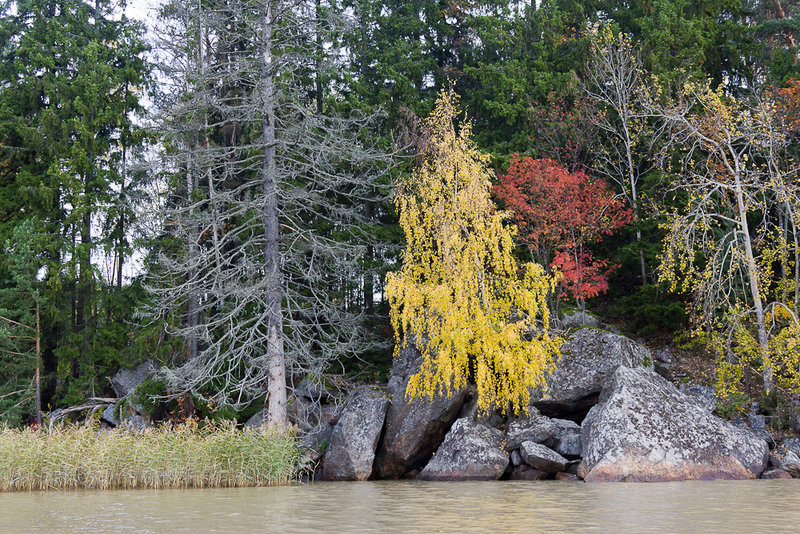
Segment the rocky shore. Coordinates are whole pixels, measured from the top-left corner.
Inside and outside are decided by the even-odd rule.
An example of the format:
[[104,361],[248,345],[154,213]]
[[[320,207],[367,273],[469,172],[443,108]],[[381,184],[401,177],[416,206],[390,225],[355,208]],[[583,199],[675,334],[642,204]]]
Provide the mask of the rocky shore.
[[[289,417],[298,428],[301,446],[305,452],[303,470],[312,480],[365,480],[406,478],[428,480],[583,480],[587,482],[628,481],[670,481],[700,479],[800,478],[800,439],[794,437],[772,438],[766,427],[764,415],[755,414],[729,422],[714,414],[717,405],[714,390],[706,386],[681,384],[680,389],[664,377],[672,357],[662,351],[651,352],[648,348],[620,334],[605,330],[595,322],[591,326],[571,325],[555,369],[549,378],[547,391],[533,391],[527,412],[516,416],[478,413],[474,388],[467,387],[447,397],[408,400],[404,395],[409,378],[419,369],[423,355],[411,343],[395,358],[387,385],[353,385],[344,403],[318,384],[305,379],[295,387],[289,403]],[[129,399],[118,412],[111,403],[102,414],[103,424],[138,429],[150,424],[133,400],[136,386],[152,372],[153,365],[147,362],[132,370],[122,370],[111,380],[119,398]],[[246,426],[260,426],[264,413],[254,416]],[[795,416],[794,431],[800,434],[800,416]]]
[[[527,414],[506,418],[497,413],[478,416],[473,390],[466,388],[447,398],[406,400],[404,393],[408,379],[421,364],[421,353],[409,346],[395,360],[387,387],[361,386],[352,390],[344,404],[338,409],[322,407],[312,432],[302,437],[309,450],[307,458],[317,466],[310,477],[319,480],[413,479],[444,480],[554,479],[592,482],[621,481],[651,482],[702,479],[800,478],[800,439],[789,438],[773,441],[758,415],[736,425],[714,415],[713,390],[700,387],[679,389],[656,372],[652,352],[629,338],[591,326],[574,330],[564,344],[546,394],[534,392]],[[302,386],[292,399],[295,412],[312,403],[311,396],[304,397]]]

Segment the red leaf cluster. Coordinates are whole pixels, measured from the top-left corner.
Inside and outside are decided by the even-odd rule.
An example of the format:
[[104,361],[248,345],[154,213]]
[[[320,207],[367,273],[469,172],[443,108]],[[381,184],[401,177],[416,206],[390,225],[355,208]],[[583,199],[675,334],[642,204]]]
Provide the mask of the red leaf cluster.
[[582,171],[569,172],[553,160],[513,157],[507,174],[499,176],[499,182],[494,189],[495,194],[514,215],[514,219],[519,229],[519,238],[538,259],[563,273],[563,288],[577,298],[589,298],[606,291],[608,287],[607,273],[610,269],[606,261],[595,260],[587,246],[630,222],[634,214],[603,179],[590,177]]

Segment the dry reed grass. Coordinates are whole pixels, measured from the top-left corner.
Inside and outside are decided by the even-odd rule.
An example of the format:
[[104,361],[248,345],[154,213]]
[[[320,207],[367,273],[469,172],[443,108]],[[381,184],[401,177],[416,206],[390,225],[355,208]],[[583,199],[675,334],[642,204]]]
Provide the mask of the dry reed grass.
[[90,427],[64,426],[56,428],[49,434],[44,430],[0,428],[0,491],[20,491],[62,489],[160,489],[259,486],[285,484],[292,480],[300,457],[294,438],[290,435],[266,432],[258,429],[236,429],[234,425],[209,426],[198,429],[196,422],[172,428],[161,428],[135,432],[117,429],[100,432]]

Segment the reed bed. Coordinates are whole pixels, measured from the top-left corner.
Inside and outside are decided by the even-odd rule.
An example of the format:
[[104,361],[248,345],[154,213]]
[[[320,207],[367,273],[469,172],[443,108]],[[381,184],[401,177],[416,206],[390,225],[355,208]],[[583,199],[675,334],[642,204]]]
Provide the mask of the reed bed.
[[19,491],[65,489],[161,489],[259,486],[286,484],[293,480],[300,457],[295,440],[291,435],[267,432],[257,429],[237,429],[234,425],[211,426],[199,429],[195,423],[171,428],[148,429],[139,433],[117,429],[100,432],[89,427],[63,426],[52,430],[12,429],[0,426],[0,491]]

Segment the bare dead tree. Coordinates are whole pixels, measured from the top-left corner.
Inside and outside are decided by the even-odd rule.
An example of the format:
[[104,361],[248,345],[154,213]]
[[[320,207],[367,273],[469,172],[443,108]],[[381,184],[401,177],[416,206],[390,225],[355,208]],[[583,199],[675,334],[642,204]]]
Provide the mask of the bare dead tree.
[[[633,209],[637,243],[641,244],[642,232],[638,224],[640,220],[640,183],[643,177],[654,168],[652,161],[646,156],[653,139],[652,132],[648,131],[647,114],[641,103],[645,90],[643,67],[640,52],[625,34],[613,34],[609,28],[601,27],[594,36],[590,59],[581,83],[584,93],[594,105],[590,109],[589,120],[606,139],[594,152],[593,172],[607,177],[618,185]],[[639,254],[642,284],[647,286],[647,273],[644,252],[640,247]]]
[[700,84],[686,84],[682,99],[667,106],[652,105],[652,111],[661,117],[669,129],[671,145],[682,150],[682,168],[673,190],[687,199],[685,208],[671,215],[661,272],[665,279],[676,279],[676,275],[685,277],[694,291],[698,309],[697,317],[710,326],[721,320],[733,328],[746,315],[754,318],[761,355],[763,385],[768,392],[773,388],[773,370],[768,357],[769,334],[765,319],[768,308],[776,306],[769,302],[770,269],[761,255],[768,249],[775,230],[791,228],[792,244],[796,243],[795,216],[800,191],[796,183],[797,169],[785,156],[788,140],[781,126],[774,102],[754,96],[748,101],[738,100]]
[[[242,405],[268,390],[269,426],[286,425],[286,372],[319,374],[343,356],[354,355],[377,343],[363,326],[359,310],[348,309],[339,294],[349,285],[363,283],[359,265],[372,238],[365,231],[368,215],[361,207],[375,198],[377,177],[386,170],[390,158],[367,142],[373,117],[351,114],[346,117],[321,114],[306,73],[320,68],[318,39],[320,28],[342,23],[341,19],[316,19],[322,12],[313,2],[273,0],[238,0],[204,3],[173,1],[164,10],[171,16],[163,28],[164,77],[171,84],[160,104],[166,138],[165,165],[186,186],[169,190],[162,219],[166,246],[160,255],[149,289],[154,299],[148,314],[157,318],[176,313],[184,318],[173,333],[197,342],[197,352],[163,373],[176,394],[190,391],[222,405]],[[326,61],[333,69],[336,49]]]

